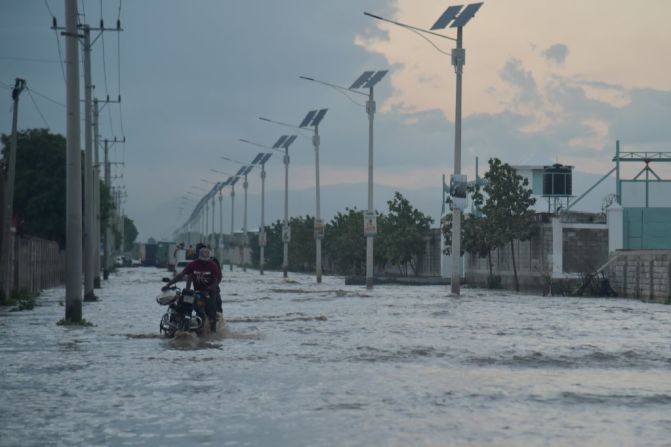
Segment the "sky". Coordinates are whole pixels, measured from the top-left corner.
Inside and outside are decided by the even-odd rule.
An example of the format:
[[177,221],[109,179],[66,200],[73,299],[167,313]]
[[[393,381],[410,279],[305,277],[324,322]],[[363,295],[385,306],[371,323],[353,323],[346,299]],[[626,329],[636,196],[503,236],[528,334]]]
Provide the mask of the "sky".
[[[408,197],[414,205],[437,220],[440,216],[442,176],[453,172],[455,76],[449,55],[454,42],[429,35],[430,42],[415,33],[365,16],[365,11],[426,29],[454,2],[432,0],[246,1],[199,0],[79,1],[80,22],[114,27],[118,16],[124,31],[104,33],[93,47],[93,76],[96,97],[122,97],[122,103],[108,105],[100,118],[103,138],[127,137],[112,150],[114,183],[126,187],[125,213],[137,223],[141,238],[164,238],[187,217],[196,202],[187,200],[223,177],[211,169],[234,173],[240,165],[221,159],[222,155],[248,163],[260,149],[239,142],[240,137],[268,145],[292,130],[257,119],[261,116],[297,125],[310,109],[329,108],[321,126],[320,171],[324,219],[348,207],[367,208],[368,121],[363,104],[365,98],[299,79],[300,74],[347,87],[365,70],[391,70],[375,89],[375,207],[382,212],[396,189]],[[580,193],[611,169],[616,139],[624,150],[671,151],[671,29],[666,22],[671,15],[671,1],[488,0],[464,29],[463,132],[462,171],[473,179],[476,156],[483,167],[491,156],[512,164],[562,163],[576,166],[574,192]],[[9,88],[17,77],[25,78],[33,95],[21,95],[19,128],[48,127],[54,132],[65,133],[65,84],[60,59],[65,57],[65,43],[50,27],[52,14],[64,25],[64,0],[3,0],[0,4],[0,133],[11,131],[11,100]],[[315,159],[308,134],[291,146],[290,215],[315,215]],[[268,163],[266,222],[282,218],[283,164],[275,155]],[[249,181],[249,229],[259,226],[261,181],[253,171]],[[580,205],[598,212],[604,195],[614,190],[610,179]],[[235,229],[242,227],[242,192],[238,186]],[[230,200],[226,189],[224,220],[228,232]],[[443,34],[454,37],[457,32],[447,29]]]

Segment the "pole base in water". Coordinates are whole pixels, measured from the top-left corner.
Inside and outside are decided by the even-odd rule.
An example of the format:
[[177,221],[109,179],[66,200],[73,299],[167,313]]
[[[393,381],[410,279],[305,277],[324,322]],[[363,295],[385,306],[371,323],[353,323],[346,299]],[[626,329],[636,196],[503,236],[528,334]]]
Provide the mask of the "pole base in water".
[[92,302],[99,301],[99,299],[93,292],[89,292],[84,295],[84,301],[87,302]]
[[94,276],[94,288],[96,289],[100,289],[101,287],[101,280],[100,276],[96,276],[95,278]]
[[367,277],[366,280],[366,288],[368,289],[372,289],[373,287],[374,280],[373,277]]
[[109,276],[109,272],[108,270],[104,270],[103,275],[103,279],[106,280],[107,280]]

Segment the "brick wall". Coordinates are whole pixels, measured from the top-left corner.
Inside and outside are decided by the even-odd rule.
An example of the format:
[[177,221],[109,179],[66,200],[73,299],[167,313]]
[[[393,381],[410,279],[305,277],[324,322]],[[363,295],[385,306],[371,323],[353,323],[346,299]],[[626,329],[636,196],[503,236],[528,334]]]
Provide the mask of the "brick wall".
[[661,303],[671,303],[671,250],[619,250],[613,255],[618,257],[607,267],[607,273],[611,286],[619,296],[639,299],[645,301]]

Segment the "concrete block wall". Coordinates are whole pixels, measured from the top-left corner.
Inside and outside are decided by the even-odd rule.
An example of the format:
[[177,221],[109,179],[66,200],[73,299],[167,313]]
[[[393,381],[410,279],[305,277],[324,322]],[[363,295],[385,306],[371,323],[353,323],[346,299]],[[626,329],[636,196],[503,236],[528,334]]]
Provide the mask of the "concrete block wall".
[[607,267],[607,274],[611,286],[619,296],[638,299],[645,301],[671,304],[671,250],[619,250],[610,255],[617,258]]
[[591,228],[581,228],[565,227],[563,230],[563,272],[568,273],[585,273],[594,271],[606,263],[608,259],[608,229]]

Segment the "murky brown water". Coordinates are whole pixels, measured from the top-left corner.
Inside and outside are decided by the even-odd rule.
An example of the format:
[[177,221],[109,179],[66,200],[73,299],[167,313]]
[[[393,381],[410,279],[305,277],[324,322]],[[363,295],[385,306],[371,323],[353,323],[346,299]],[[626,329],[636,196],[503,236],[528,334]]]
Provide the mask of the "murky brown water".
[[279,273],[225,272],[224,308],[227,325],[223,336],[169,340],[158,337],[158,325],[163,309],[153,301],[165,272],[153,269],[126,269],[113,276],[100,292],[101,302],[84,304],[84,317],[95,324],[94,328],[68,328],[55,325],[63,316],[63,289],[45,291],[35,311],[11,312],[0,308],[0,445],[264,445],[273,446],[470,445],[671,445],[671,307],[624,300],[546,298],[466,289],[461,299],[448,298],[446,287],[378,287],[372,291],[344,285],[343,279],[326,277],[323,285],[315,285],[311,276],[294,275],[285,283]]

